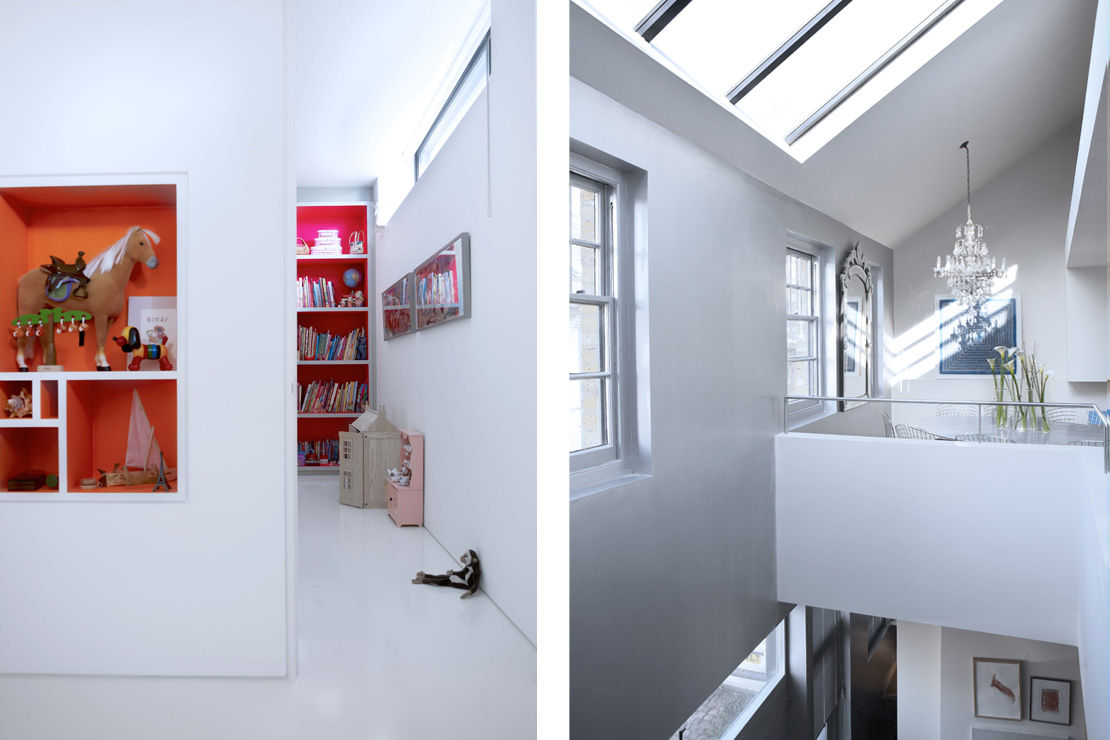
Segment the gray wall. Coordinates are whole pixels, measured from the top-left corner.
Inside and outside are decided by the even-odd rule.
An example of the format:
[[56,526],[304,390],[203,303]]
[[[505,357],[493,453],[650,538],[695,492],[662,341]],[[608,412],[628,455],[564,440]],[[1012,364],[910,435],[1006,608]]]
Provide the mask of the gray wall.
[[787,229],[844,251],[859,238],[865,253],[891,268],[889,251],[827,217],[773,191],[710,154],[573,79],[571,83],[571,138],[647,171],[649,261],[652,472],[647,479],[572,500],[570,513],[571,641],[571,735],[576,738],[667,738],[787,613],[776,594],[773,436],[782,428],[782,398],[785,392],[785,325],[784,254]]

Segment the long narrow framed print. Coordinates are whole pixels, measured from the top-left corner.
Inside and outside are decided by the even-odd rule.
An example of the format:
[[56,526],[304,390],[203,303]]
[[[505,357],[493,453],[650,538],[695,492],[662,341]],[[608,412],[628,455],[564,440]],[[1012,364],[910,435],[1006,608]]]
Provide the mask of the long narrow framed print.
[[414,270],[414,283],[416,303],[416,316],[415,327],[417,331],[469,317],[470,313],[470,295],[469,260],[470,238],[468,233],[461,233]]

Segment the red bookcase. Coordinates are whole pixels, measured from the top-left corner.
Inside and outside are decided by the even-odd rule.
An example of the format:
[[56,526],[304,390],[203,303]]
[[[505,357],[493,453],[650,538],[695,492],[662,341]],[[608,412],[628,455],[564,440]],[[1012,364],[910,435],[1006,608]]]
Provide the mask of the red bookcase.
[[[300,473],[338,473],[338,434],[363,412],[362,402],[374,404],[373,361],[373,284],[371,250],[369,242],[371,203],[300,203],[297,208],[297,237],[312,247],[321,231],[336,231],[342,245],[342,254],[297,255],[297,297],[298,453],[317,453],[321,465],[308,465],[299,463]],[[351,234],[362,234],[363,254],[351,254]],[[345,297],[353,296],[357,290],[362,292],[362,306],[339,305]],[[360,281],[351,288],[344,283],[344,276],[352,269],[359,273]],[[363,353],[358,353],[359,335],[362,339]]]

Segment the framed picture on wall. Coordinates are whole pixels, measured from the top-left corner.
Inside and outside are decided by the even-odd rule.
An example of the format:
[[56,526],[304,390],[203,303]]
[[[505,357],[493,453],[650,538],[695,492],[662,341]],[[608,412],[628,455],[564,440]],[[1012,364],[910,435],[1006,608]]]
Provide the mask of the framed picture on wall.
[[938,295],[935,299],[935,314],[937,322],[937,344],[939,352],[938,376],[951,377],[956,376],[975,377],[992,375],[987,360],[997,358],[994,348],[998,346],[1013,347],[1021,345],[1020,296],[1014,295],[1004,298],[991,298],[984,305],[983,313],[991,325],[984,337],[977,342],[961,344],[956,329],[966,313],[953,296]]
[[470,240],[468,233],[461,233],[414,270],[415,312],[415,329],[418,331],[468,317],[470,312],[469,248]]
[[1020,721],[1022,717],[1022,691],[1021,662],[1016,660],[973,658],[974,713],[976,717],[1002,719]]
[[410,333],[414,330],[412,312],[412,295],[413,273],[409,273],[382,292],[382,312],[383,334],[384,340],[389,340],[397,336]]
[[1066,725],[1070,725],[1071,691],[1071,682],[1067,680],[1054,679],[1039,677],[1032,677],[1031,682],[1030,714],[1029,718],[1034,721]]

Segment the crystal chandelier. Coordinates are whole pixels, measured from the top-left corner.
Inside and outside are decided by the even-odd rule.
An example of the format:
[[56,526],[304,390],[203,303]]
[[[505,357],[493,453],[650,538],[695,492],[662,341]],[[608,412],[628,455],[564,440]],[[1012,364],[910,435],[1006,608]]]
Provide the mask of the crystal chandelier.
[[991,322],[983,313],[983,305],[990,297],[994,280],[1003,276],[1005,272],[1005,258],[1000,268],[996,270],[995,259],[989,256],[986,244],[982,239],[984,227],[973,222],[971,211],[970,160],[969,142],[965,141],[960,147],[965,150],[967,163],[967,220],[965,224],[957,228],[953,253],[947,257],[943,266],[938,255],[934,276],[947,278],[948,287],[964,310],[953,334],[962,346],[979,342],[986,338],[991,329]]

